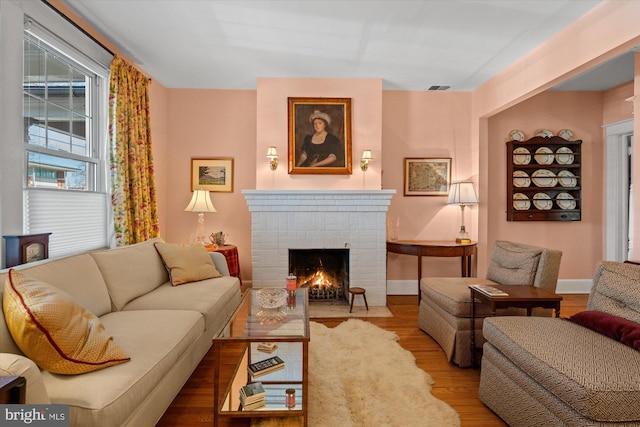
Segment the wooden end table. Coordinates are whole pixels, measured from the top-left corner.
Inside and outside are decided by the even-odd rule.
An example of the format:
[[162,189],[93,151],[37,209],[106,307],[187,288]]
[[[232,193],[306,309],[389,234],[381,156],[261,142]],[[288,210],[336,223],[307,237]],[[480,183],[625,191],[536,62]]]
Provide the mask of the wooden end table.
[[19,376],[0,376],[0,404],[24,404],[26,395],[26,378]]
[[560,317],[560,306],[562,297],[554,293],[534,286],[518,285],[496,285],[489,285],[508,294],[507,296],[492,296],[482,292],[471,285],[469,287],[471,294],[472,309],[471,318],[471,342],[472,368],[475,368],[476,364],[475,329],[476,307],[476,301],[489,304],[491,311],[493,317],[498,309],[503,309],[511,307],[524,308],[527,310],[527,316],[531,316],[532,308],[536,307],[554,309],[556,317]]

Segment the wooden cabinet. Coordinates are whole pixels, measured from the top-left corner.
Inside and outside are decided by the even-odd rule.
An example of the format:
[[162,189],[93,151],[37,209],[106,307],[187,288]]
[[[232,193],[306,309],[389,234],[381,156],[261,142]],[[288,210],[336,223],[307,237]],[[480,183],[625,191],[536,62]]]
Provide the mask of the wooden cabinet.
[[569,141],[557,136],[545,137],[537,136],[525,141],[507,141],[507,221],[581,221],[581,187],[582,183],[581,168],[581,140]]

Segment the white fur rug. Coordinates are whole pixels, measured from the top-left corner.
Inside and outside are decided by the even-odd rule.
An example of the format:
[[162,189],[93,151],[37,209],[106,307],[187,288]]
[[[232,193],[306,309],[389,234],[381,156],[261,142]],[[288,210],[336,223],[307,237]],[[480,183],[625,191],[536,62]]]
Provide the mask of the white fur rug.
[[[311,336],[309,355],[309,426],[315,427],[382,426],[397,426],[444,427],[460,425],[459,416],[449,405],[433,397],[430,393],[433,381],[428,374],[416,366],[414,356],[397,343],[398,337],[395,333],[384,330],[368,322],[357,319],[349,319],[332,329],[315,322],[310,322]],[[260,427],[298,425],[299,420],[295,418],[266,418],[255,420],[251,425]]]

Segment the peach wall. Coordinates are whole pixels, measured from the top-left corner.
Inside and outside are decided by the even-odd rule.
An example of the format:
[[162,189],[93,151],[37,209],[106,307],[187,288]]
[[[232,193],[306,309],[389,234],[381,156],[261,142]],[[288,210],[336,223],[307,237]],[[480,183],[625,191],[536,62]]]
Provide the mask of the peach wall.
[[241,190],[256,188],[255,174],[256,156],[256,92],[244,90],[209,90],[171,89],[168,96],[167,179],[166,191],[169,202],[166,210],[167,232],[164,239],[176,243],[185,243],[191,240],[197,225],[197,213],[183,211],[191,199],[190,174],[192,158],[234,158],[233,193],[211,192],[211,199],[218,212],[205,214],[205,226],[207,234],[216,231],[223,231],[229,234],[228,242],[238,246],[242,278],[248,281],[251,277],[251,220],[247,205]]
[[170,166],[167,147],[169,143],[168,134],[169,115],[168,114],[168,101],[169,91],[165,87],[155,80],[152,80],[150,87],[150,108],[151,120],[152,152],[154,164],[154,171],[158,214],[159,218],[160,232],[161,237],[168,235],[167,209],[169,205],[169,195],[167,188],[170,176]]
[[[488,233],[492,240],[501,239],[521,241],[535,245],[554,248],[563,251],[560,273],[560,279],[576,279],[592,277],[596,262],[604,258],[602,236],[603,218],[604,148],[602,125],[602,92],[561,92],[547,91],[494,116],[489,119],[488,182],[489,189],[487,202]],[[540,221],[528,222],[518,221],[506,222],[506,144],[510,130],[521,129],[528,139],[539,128],[548,129],[555,133],[564,128],[572,129],[576,139],[582,139],[582,220],[572,222]]]
[[[305,79],[259,78],[257,86],[257,139],[255,149],[257,153],[255,167],[257,189],[380,189],[381,185],[382,115],[382,79]],[[288,97],[331,98],[351,98],[352,108],[352,142],[353,170],[351,175],[304,175],[288,173]],[[277,171],[271,171],[265,156],[269,146],[276,146],[279,156],[279,165]],[[364,149],[371,149],[374,160],[365,174],[360,169],[359,160]]]
[[[400,218],[399,239],[442,240],[454,240],[460,228],[460,207],[446,205],[447,198],[442,196],[403,196],[404,178],[404,157],[452,157],[452,181],[473,180],[470,144],[470,123],[471,96],[469,92],[426,92],[384,91],[383,96],[383,136],[382,183],[384,189],[396,189],[397,193],[392,199],[388,214],[388,218]],[[415,280],[417,273],[417,257],[389,254],[388,263],[388,280]],[[460,267],[459,258],[423,258],[423,275],[458,275]],[[477,225],[474,221],[473,205],[465,210],[465,225],[472,236],[476,235]]]
[[[474,163],[477,167],[480,185],[480,197],[486,199],[493,190],[491,175],[493,171],[491,164],[492,142],[505,137],[504,131],[485,127],[488,118],[548,89],[554,85],[618,55],[640,44],[640,2],[623,2],[606,0],[553,37],[485,83],[473,92],[473,105],[471,123],[472,147],[476,148]],[[498,237],[493,231],[496,227],[491,227],[495,212],[481,204],[478,211],[478,227],[481,231],[479,238],[478,274],[482,277],[486,272],[491,243]],[[594,251],[603,249],[590,247],[581,248],[572,250],[586,251],[591,258]],[[640,209],[640,185],[636,187],[636,207]],[[510,235],[515,239],[528,239],[530,233]],[[636,169],[636,182],[640,182],[640,159]],[[601,115],[593,125],[603,125]],[[640,226],[636,231],[638,235],[636,241],[640,241]],[[634,93],[638,93],[638,78]],[[639,130],[640,124],[635,123],[635,130]],[[636,223],[640,223],[640,218],[636,218]],[[563,275],[569,274],[563,270]]]
[[634,90],[634,82],[630,82],[604,92],[603,95],[603,124],[611,124],[632,118],[633,103],[625,100],[633,96]]

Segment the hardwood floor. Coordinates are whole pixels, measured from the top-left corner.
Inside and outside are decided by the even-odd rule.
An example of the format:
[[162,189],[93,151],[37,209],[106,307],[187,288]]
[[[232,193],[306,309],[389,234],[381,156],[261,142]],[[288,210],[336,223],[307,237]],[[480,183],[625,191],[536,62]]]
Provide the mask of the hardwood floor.
[[[483,405],[477,397],[480,374],[480,370],[462,369],[447,362],[443,351],[432,339],[417,327],[418,308],[416,296],[389,296],[388,306],[394,317],[390,318],[372,318],[364,319],[380,327],[397,333],[400,338],[399,344],[414,354],[418,366],[430,374],[434,381],[432,392],[434,396],[446,402],[459,413],[462,427],[486,427],[506,425],[490,410]],[[213,350],[210,350],[157,425],[161,427],[210,426],[213,422]],[[563,295],[561,314],[566,317],[585,309],[588,295]],[[312,319],[332,328],[347,319]],[[238,426],[247,424],[241,420]]]

